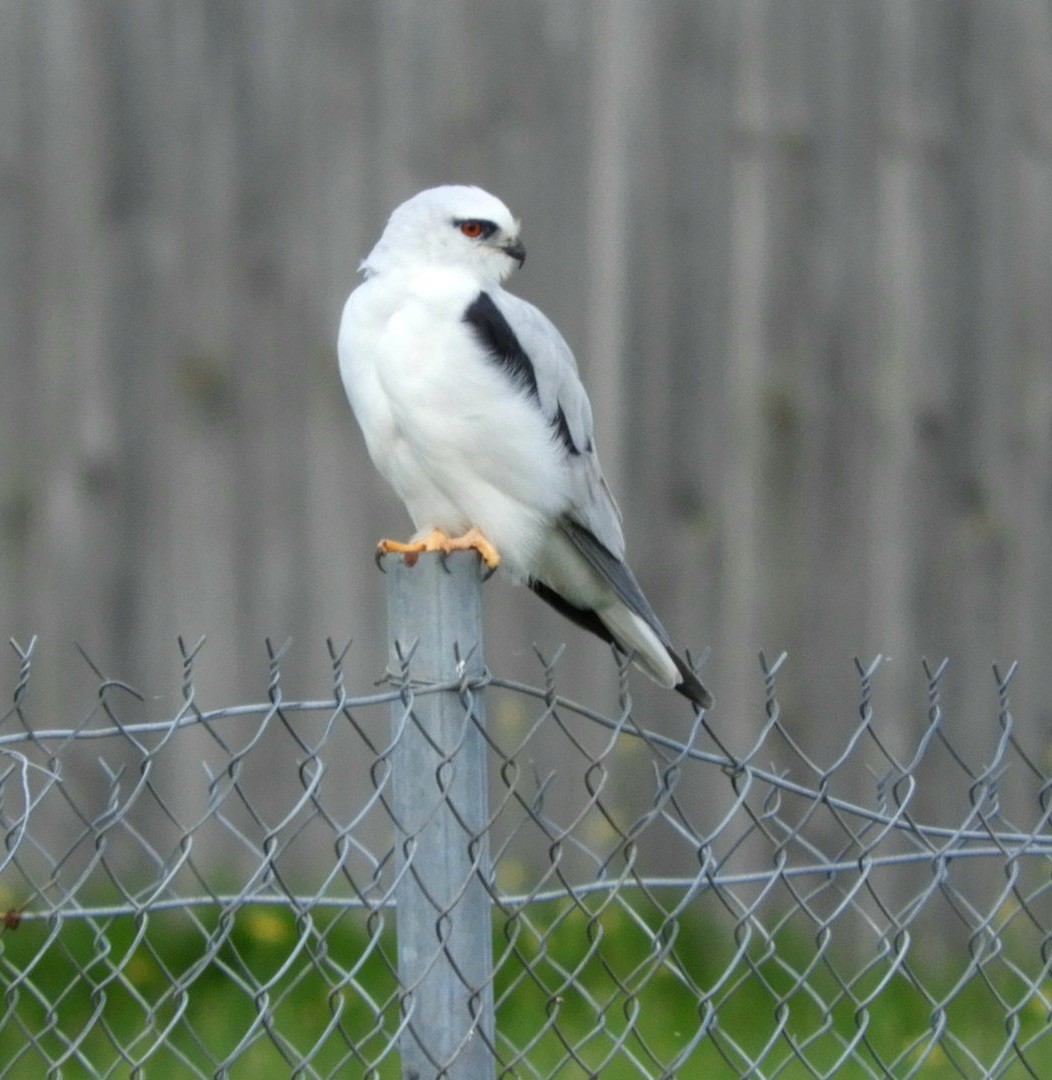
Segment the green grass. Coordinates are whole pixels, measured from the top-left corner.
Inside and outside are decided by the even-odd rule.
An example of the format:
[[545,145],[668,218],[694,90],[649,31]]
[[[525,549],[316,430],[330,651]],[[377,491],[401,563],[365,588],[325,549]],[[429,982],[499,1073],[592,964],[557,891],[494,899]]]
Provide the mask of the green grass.
[[[699,914],[681,919],[657,939],[673,947],[675,962],[662,964],[651,939],[619,905],[586,913],[561,901],[521,918],[504,916],[494,937],[500,1051],[514,1076],[626,1078],[660,1074],[676,1061],[678,1076],[736,1077],[735,1044],[747,1057],[762,1060],[762,1075],[796,1078],[831,1072],[846,1078],[881,1075],[874,1053],[902,1076],[919,1063],[922,1077],[984,1076],[1008,1040],[1004,999],[1018,1010],[1017,1044],[1026,1046],[1026,1066],[1015,1056],[1004,1062],[1005,1077],[1052,1076],[1052,1046],[1047,1003],[1052,985],[1036,998],[1003,962],[966,982],[945,1013],[955,1039],[932,1040],[929,1004],[907,978],[877,968],[865,973],[863,961],[816,958],[815,942],[803,934],[780,934],[774,946],[754,936],[739,946],[724,922]],[[152,914],[148,919],[26,920],[0,937],[0,1077],[36,1080],[58,1061],[64,1078],[90,1075],[89,1069],[125,1077],[140,1060],[146,1077],[173,1078],[211,1073],[230,1056],[232,1077],[286,1077],[301,1057],[310,1057],[310,1075],[398,1077],[397,1057],[387,1049],[398,1022],[393,936],[378,921],[368,925],[358,914],[314,913],[308,926],[282,907],[244,908],[227,924],[214,912]],[[949,993],[955,974],[927,969],[923,985],[935,997]],[[838,1065],[843,1040],[854,1038],[864,1025],[869,1043]],[[691,1047],[702,1020],[717,1010],[716,1028]],[[796,973],[809,969],[810,994],[799,989]],[[852,1001],[842,992],[835,972],[851,979]],[[1027,970],[1040,964],[1033,956],[1019,958]],[[210,960],[206,941],[222,940]],[[858,1005],[871,995],[866,1018]]]

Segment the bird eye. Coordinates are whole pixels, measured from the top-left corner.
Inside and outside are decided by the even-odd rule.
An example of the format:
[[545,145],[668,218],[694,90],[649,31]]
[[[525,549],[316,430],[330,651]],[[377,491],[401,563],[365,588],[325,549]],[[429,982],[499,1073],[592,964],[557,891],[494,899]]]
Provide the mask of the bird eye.
[[487,239],[497,231],[497,226],[491,222],[479,219],[456,220],[454,223],[463,235],[471,239]]

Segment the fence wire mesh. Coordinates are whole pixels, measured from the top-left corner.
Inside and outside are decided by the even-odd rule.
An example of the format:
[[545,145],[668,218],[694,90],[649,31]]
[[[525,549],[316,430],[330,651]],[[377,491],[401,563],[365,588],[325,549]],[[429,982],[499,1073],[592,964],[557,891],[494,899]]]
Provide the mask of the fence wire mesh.
[[[946,663],[924,667],[927,696],[909,745],[877,715],[880,660],[859,666],[854,721],[805,747],[779,707],[785,656],[761,663],[765,708],[751,725],[735,720],[736,742],[701,714],[674,736],[645,728],[622,677],[619,707],[607,716],[558,695],[559,658],[543,661],[537,687],[482,674],[423,685],[414,679],[411,649],[382,691],[354,696],[344,688],[345,649],[329,644],[332,681],[318,700],[284,700],[281,651],[269,648],[268,692],[260,702],[211,709],[197,699],[194,670],[201,644],[183,649],[179,703],[166,714],[84,658],[98,684],[93,703],[76,723],[52,724],[34,708],[35,643],[15,646],[12,702],[0,725],[0,903],[5,911],[0,939],[0,1076],[399,1076],[399,1039],[412,1019],[412,989],[399,983],[392,902],[402,873],[391,801],[393,751],[432,694],[456,694],[466,730],[480,723],[476,703],[485,688],[490,718],[484,732],[490,779],[490,815],[480,830],[465,823],[468,850],[487,840],[490,867],[474,862],[492,903],[494,1027],[480,1033],[500,1077],[1052,1076],[1049,783],[1039,750],[1025,751],[1015,731],[1008,695],[1015,669],[995,673],[997,707],[986,746],[959,746],[941,710]],[[440,954],[453,911],[398,914],[426,920]],[[438,770],[456,768],[456,747]]]

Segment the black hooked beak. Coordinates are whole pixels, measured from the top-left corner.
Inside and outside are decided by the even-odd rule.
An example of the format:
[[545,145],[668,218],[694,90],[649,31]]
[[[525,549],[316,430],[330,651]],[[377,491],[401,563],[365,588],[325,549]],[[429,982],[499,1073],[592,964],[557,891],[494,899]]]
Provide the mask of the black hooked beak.
[[515,237],[508,240],[500,246],[502,251],[515,260],[521,269],[525,261],[526,253],[524,245],[519,238]]

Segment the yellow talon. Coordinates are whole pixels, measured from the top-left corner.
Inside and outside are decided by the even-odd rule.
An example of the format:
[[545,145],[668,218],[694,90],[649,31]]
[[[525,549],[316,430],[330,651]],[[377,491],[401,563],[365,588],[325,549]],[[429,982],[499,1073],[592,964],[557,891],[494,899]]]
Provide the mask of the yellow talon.
[[411,565],[415,560],[415,556],[423,552],[436,551],[446,554],[459,550],[475,550],[491,570],[496,568],[500,562],[500,556],[493,546],[477,527],[473,527],[459,537],[451,537],[441,530],[435,529],[421,540],[407,543],[383,538],[377,546],[380,554],[398,553],[411,557],[406,560]]

